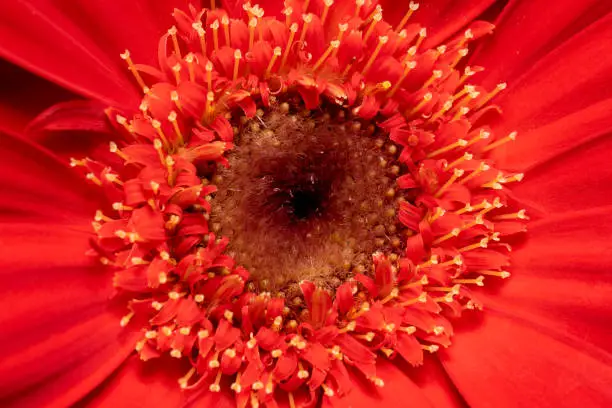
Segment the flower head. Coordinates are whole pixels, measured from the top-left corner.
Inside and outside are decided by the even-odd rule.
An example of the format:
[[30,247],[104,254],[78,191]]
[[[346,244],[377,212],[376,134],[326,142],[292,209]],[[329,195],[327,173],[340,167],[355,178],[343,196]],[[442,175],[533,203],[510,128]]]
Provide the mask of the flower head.
[[349,398],[356,377],[381,390],[396,379],[384,376],[392,358],[420,367],[441,349],[452,353],[457,318],[496,304],[495,292],[511,274],[511,251],[523,234],[528,218],[542,211],[512,192],[525,174],[502,157],[518,137],[515,129],[497,125],[502,111],[495,105],[507,83],[485,85],[473,79],[483,70],[467,61],[476,41],[493,30],[493,24],[477,21],[441,42],[428,39],[428,29],[417,21],[420,6],[412,1],[393,24],[386,23],[386,9],[372,2],[287,2],[282,10],[246,3],[239,7],[174,10],[174,22],[160,38],[157,65],[138,64],[138,53],[126,50],[119,55],[144,95],[137,104],[117,104],[105,111],[114,131],[109,145],[86,156],[70,158],[70,165],[103,193],[91,225],[95,234],[88,254],[112,273],[113,303],[123,304],[124,314],[116,321],[141,361],[172,359],[181,365],[174,385],[188,395],[229,393],[237,406],[342,402]]

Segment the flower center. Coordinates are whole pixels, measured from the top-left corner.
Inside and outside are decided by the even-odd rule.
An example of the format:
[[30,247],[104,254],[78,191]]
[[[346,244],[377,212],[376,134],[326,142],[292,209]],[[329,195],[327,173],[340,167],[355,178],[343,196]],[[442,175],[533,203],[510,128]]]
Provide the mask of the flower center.
[[353,118],[348,110],[324,104],[321,110],[309,111],[294,98],[267,109],[260,109],[255,118],[236,122],[235,148],[228,155],[229,167],[218,167],[210,180],[219,188],[212,201],[211,223],[214,233],[230,238],[228,249],[230,255],[249,270],[253,279],[251,286],[254,291],[281,293],[295,299],[294,303],[301,304],[299,282],[305,279],[315,282],[321,287],[334,290],[354,272],[360,273],[371,267],[371,254],[379,252],[398,258],[402,245],[398,234],[406,229],[397,221],[394,182],[400,168],[397,159],[397,147],[386,143],[373,123]]

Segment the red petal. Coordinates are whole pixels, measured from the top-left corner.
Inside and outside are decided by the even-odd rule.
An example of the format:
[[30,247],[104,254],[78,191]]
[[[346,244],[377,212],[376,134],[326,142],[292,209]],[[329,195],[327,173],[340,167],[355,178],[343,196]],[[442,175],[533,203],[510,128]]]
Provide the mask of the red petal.
[[43,405],[68,406],[97,386],[133,351],[134,338],[129,338],[130,332],[119,326],[120,315],[109,309],[108,299],[112,291],[110,274],[101,269],[102,265],[85,256],[88,246],[88,234],[79,232],[80,226],[67,224],[15,224],[4,224],[0,230],[0,269],[4,283],[2,299],[12,306],[1,308],[3,362],[0,371],[0,400],[22,406],[38,406]]
[[509,143],[495,152],[495,156],[504,166],[524,169],[567,151],[610,131],[612,124],[609,113],[611,88],[603,86],[609,80],[609,73],[612,68],[612,58],[606,46],[606,39],[612,39],[612,12],[575,36],[542,59],[520,79],[511,85],[506,93],[502,93],[496,101],[504,109],[503,121],[495,133],[502,137],[515,129],[518,133],[517,143]]
[[159,359],[144,363],[134,354],[128,361],[113,374],[110,378],[83,401],[83,406],[94,407],[106,407],[110,406],[121,407],[128,407],[145,406],[153,408],[173,407],[184,406],[189,394],[182,391],[178,385],[177,380],[187,372],[189,368],[181,367],[179,362],[175,360],[170,361],[170,358]]
[[528,224],[528,241],[524,247],[514,252],[512,257],[511,278],[501,288],[500,293],[489,296],[481,296],[486,307],[499,309],[513,316],[559,333],[564,336],[584,343],[585,348],[591,344],[612,352],[612,331],[603,322],[612,320],[612,311],[609,306],[609,301],[612,297],[612,253],[608,239],[612,234],[612,205],[595,209],[555,216],[543,221]]
[[530,406],[545,407],[607,406],[612,399],[612,391],[609,386],[612,381],[612,359],[609,354],[596,353],[582,347],[580,342],[572,344],[562,338],[554,337],[543,331],[541,327],[490,310],[482,314],[482,322],[475,328],[463,330],[455,337],[453,344],[447,351],[443,363],[451,378],[469,405],[474,408],[491,406],[502,407]]
[[67,220],[74,222],[75,218],[92,217],[102,201],[100,189],[93,187],[85,182],[84,177],[65,163],[45,150],[19,138],[0,134],[0,184],[3,188],[0,192],[0,220],[14,221],[16,217],[25,217],[44,221],[55,220]]

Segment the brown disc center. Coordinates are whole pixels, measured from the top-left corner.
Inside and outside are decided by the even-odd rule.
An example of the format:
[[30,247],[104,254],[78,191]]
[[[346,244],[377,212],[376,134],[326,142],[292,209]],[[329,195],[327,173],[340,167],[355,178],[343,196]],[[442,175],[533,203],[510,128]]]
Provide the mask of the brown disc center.
[[370,267],[372,252],[381,251],[391,254],[400,250],[396,212],[394,181],[399,169],[393,162],[397,153],[383,144],[367,122],[343,122],[347,112],[341,111],[331,114],[302,111],[294,114],[286,102],[240,125],[236,139],[236,148],[227,156],[230,164],[227,169],[218,169],[213,181],[220,188],[212,201],[213,210],[211,217],[213,231],[230,238],[229,253],[252,273],[255,291],[280,292],[292,298],[297,295],[297,284],[303,280],[310,280],[322,287],[333,289],[348,278],[352,271],[365,272]]

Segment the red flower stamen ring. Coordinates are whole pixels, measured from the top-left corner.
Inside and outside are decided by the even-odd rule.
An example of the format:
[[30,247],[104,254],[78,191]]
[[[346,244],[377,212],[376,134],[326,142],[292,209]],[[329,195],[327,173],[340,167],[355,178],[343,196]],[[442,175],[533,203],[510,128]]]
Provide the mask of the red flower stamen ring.
[[515,138],[517,134],[495,135],[487,125],[488,117],[500,110],[489,102],[506,86],[500,83],[492,92],[467,83],[482,67],[461,67],[471,42],[493,30],[490,24],[476,21],[462,34],[437,48],[424,49],[425,29],[408,21],[418,5],[413,2],[397,28],[382,20],[382,9],[360,1],[332,14],[333,1],[284,9],[285,21],[265,16],[262,7],[245,5],[242,19],[231,19],[223,9],[175,11],[176,24],[159,40],[159,68],[134,64],[128,51],[121,55],[145,94],[138,112],[106,111],[122,143],[111,143],[114,163],[74,158],[71,165],[85,169],[87,178],[107,190],[112,206],[96,213],[94,252],[101,262],[115,268],[114,283],[119,295],[130,299],[121,326],[143,327],[136,349],[143,361],[166,354],[190,362],[191,368],[178,382],[183,389],[207,389],[215,393],[227,385],[235,394],[238,406],[268,404],[284,398],[293,407],[299,394],[311,399],[342,397],[351,388],[347,367],[381,387],[385,381],[376,374],[377,359],[400,357],[415,366],[423,363],[423,354],[450,346],[453,329],[448,319],[481,307],[475,291],[492,277],[507,278],[510,249],[506,238],[525,229],[526,212],[518,208],[507,187],[524,176],[498,170],[488,153]]

